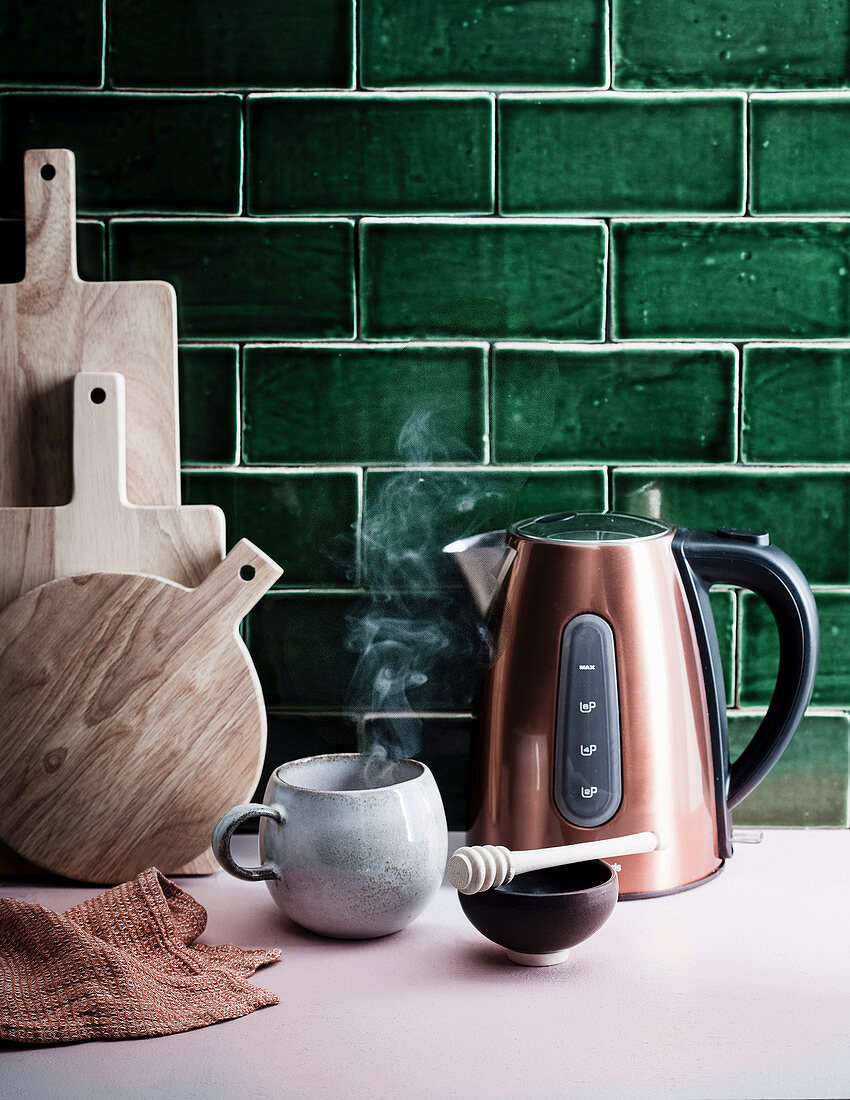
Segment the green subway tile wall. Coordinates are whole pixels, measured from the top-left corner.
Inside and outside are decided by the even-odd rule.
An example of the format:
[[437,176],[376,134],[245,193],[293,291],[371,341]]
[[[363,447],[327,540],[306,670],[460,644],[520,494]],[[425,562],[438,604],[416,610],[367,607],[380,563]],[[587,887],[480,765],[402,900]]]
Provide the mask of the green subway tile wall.
[[647,96],[599,93],[579,96],[500,96],[499,105],[500,212],[504,214],[645,214],[744,213],[744,97]]
[[485,414],[488,345],[484,343],[462,345],[350,343],[320,346],[307,344],[247,346],[244,351],[243,460],[250,464],[325,463],[329,462],[392,463],[400,459],[398,440],[403,426],[424,405],[428,410],[430,435],[440,445],[419,459],[435,462],[483,462],[486,439]]
[[251,132],[247,199],[251,214],[439,213],[448,212],[492,213],[494,202],[494,98],[487,96],[360,95],[356,97],[337,94],[333,96],[251,96],[248,101],[248,124]]
[[349,0],[251,0],[250,4],[227,0],[188,0],[177,10],[170,0],[110,0],[107,61],[109,85],[118,88],[278,88],[347,88],[353,85],[353,7]]
[[532,10],[522,3],[498,4],[478,0],[360,0],[361,77],[364,87],[599,87],[605,85],[607,73],[607,5],[599,0],[535,0]]
[[183,345],[179,348],[179,371],[180,443],[182,463],[187,466],[234,465],[238,462],[240,414],[239,410],[238,345]]
[[850,212],[850,97],[843,95],[828,97],[761,96],[752,98],[750,106],[751,186],[750,208],[753,214],[830,214]]
[[[800,564],[815,587],[824,636],[810,714],[774,773],[735,811],[737,824],[847,826],[850,762],[850,9],[846,1],[556,0],[495,4],[477,0],[183,0],[84,0],[73,5],[0,3],[0,280],[16,282],[24,273],[21,153],[31,147],[72,147],[77,158],[79,273],[86,279],[168,279],[177,289],[183,500],[218,503],[226,512],[229,544],[247,535],[279,560],[286,572],[244,625],[271,711],[267,771],[282,759],[408,736],[438,777],[454,825],[467,822],[474,703],[488,657],[466,594],[440,548],[445,541],[545,510],[618,508],[694,526],[764,527]],[[713,592],[735,757],[769,703],[777,665],[775,626],[756,596],[721,588]],[[364,646],[382,618],[419,626],[425,637],[400,694],[377,691]]]
[[[166,95],[98,92],[94,93],[15,93],[0,95],[0,155],[4,165],[18,164],[26,148],[73,148],[76,160],[77,204],[79,213],[107,214],[130,213],[238,214],[241,202],[241,150],[242,104],[238,95]],[[3,174],[0,210],[19,216],[22,211],[22,174],[9,172]]]

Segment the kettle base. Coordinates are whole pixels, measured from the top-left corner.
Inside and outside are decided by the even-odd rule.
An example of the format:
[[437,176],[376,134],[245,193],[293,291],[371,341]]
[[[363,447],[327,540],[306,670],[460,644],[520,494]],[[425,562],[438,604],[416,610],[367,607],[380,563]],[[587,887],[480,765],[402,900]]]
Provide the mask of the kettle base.
[[724,870],[725,862],[723,860],[716,869],[700,879],[666,890],[651,892],[636,892],[621,894],[617,901],[621,902],[655,898],[667,896],[689,891],[703,885],[716,878]]

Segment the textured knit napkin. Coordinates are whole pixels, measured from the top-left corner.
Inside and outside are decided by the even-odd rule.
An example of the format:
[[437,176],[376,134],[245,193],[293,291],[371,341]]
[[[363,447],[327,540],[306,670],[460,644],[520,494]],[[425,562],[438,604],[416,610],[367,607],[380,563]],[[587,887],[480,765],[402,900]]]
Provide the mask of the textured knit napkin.
[[251,950],[229,945],[211,946],[194,942],[206,926],[207,914],[203,906],[156,870],[152,867],[133,879],[60,914],[32,902],[0,897],[0,1038],[28,1043],[51,1043],[98,1038],[126,1039],[174,1033],[245,1015],[260,1007],[278,1003],[280,998],[245,981],[258,967],[279,958],[279,950]]

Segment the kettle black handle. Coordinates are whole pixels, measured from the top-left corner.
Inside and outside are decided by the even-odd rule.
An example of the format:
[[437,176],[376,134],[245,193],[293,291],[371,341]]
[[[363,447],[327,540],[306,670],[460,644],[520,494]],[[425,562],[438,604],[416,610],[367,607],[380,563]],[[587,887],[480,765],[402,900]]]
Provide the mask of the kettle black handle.
[[[819,626],[814,596],[801,570],[785,552],[769,543],[768,533],[722,528],[715,533],[679,528],[674,538],[674,551],[687,586],[692,577],[703,626],[707,609],[710,626],[708,644],[713,640],[715,652],[703,656],[704,669],[707,660],[716,667],[714,682],[723,693],[715,630],[708,606],[708,591],[712,584],[723,583],[749,588],[764,599],[774,616],[779,634],[779,667],[775,686],[768,710],[752,739],[729,770],[726,804],[732,809],[763,780],[787,747],[811,699],[819,655]],[[725,699],[721,700],[725,732]]]

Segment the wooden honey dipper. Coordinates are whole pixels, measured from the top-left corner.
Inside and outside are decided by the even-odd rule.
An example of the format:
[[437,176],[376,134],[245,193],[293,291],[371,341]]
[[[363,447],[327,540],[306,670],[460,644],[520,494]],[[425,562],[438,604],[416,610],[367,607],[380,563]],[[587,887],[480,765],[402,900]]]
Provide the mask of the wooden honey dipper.
[[475,894],[508,883],[518,874],[596,859],[643,853],[666,848],[666,835],[660,831],[647,831],[639,833],[588,842],[534,850],[512,851],[503,846],[489,845],[463,846],[449,858],[447,873],[449,881],[461,894]]

